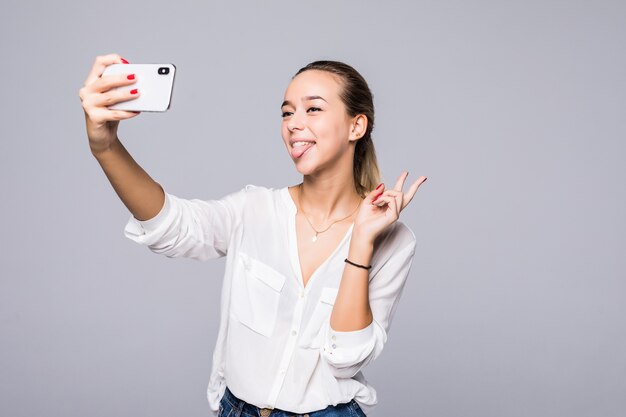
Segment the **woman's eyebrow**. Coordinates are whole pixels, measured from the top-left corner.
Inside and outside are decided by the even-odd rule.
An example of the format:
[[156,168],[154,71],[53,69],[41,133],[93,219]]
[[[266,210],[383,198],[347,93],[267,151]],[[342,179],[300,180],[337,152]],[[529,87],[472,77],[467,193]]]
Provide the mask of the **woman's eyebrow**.
[[320,99],[326,102],[327,102],[323,97],[319,96],[307,96],[303,98],[303,101],[308,101],[313,100]]
[[[323,97],[319,96],[307,96],[303,97],[302,101],[309,101],[313,100],[320,99],[326,102],[327,102]],[[287,100],[286,100],[282,103],[281,108],[287,105],[289,105],[293,106],[291,102]]]

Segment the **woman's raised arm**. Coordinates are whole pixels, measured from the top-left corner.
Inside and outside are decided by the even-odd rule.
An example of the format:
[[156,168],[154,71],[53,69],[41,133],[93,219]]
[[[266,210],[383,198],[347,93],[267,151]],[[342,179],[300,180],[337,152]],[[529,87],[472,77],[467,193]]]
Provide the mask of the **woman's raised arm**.
[[122,57],[116,54],[110,54],[96,57],[94,64],[83,86],[79,89],[79,94],[85,114],[87,134],[91,151],[101,166],[114,189],[119,197],[136,219],[141,220],[147,220],[156,216],[164,205],[165,195],[161,186],[151,178],[131,156],[120,141],[117,135],[119,121],[137,116],[138,112],[107,109],[110,105],[135,98],[142,93],[135,90],[134,94],[117,91],[108,91],[115,87],[133,84],[136,80],[133,73],[101,76],[108,65],[119,63],[127,63]]

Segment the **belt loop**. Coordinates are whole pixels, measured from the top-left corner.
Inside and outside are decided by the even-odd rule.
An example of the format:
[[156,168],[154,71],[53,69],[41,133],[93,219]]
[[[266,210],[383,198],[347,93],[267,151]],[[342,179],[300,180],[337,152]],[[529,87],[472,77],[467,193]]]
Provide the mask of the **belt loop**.
[[236,406],[235,409],[235,414],[231,417],[240,417],[243,411],[243,410],[245,403],[244,401],[236,397],[238,401]]

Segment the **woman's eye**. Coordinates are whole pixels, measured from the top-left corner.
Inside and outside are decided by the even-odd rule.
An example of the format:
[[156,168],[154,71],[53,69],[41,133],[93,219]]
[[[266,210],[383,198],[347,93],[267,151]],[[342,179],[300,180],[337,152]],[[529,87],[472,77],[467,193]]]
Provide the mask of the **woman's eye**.
[[307,110],[309,111],[321,111],[321,109],[316,107],[312,107]]
[[288,116],[292,114],[291,112],[284,111],[283,113],[282,111],[282,116],[283,118]]

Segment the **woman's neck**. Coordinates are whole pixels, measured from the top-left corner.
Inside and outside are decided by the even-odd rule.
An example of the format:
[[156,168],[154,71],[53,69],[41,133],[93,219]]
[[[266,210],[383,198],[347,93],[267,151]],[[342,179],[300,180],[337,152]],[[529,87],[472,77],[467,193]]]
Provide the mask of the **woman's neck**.
[[300,205],[299,209],[303,210],[311,220],[321,224],[326,222],[343,218],[352,214],[356,214],[356,210],[362,199],[356,191],[355,184],[352,177],[345,179],[334,178],[318,179],[309,176],[305,176],[297,191],[298,200]]

